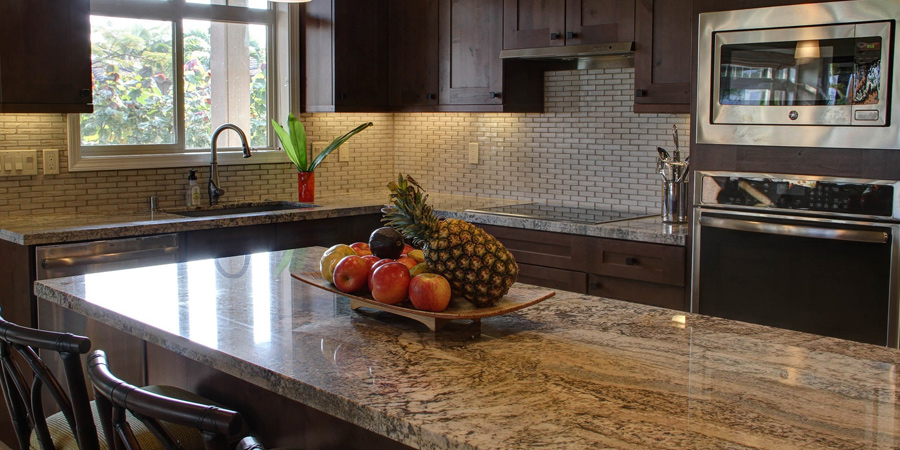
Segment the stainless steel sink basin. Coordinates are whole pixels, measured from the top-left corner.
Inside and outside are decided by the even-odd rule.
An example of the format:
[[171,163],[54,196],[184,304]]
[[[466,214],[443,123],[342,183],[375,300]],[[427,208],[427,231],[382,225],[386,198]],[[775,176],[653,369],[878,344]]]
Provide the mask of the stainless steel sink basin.
[[165,210],[165,212],[172,214],[189,217],[201,217],[224,216],[280,211],[311,209],[320,206],[313,204],[296,202],[278,201],[267,201],[265,202],[252,202],[209,206],[198,209]]

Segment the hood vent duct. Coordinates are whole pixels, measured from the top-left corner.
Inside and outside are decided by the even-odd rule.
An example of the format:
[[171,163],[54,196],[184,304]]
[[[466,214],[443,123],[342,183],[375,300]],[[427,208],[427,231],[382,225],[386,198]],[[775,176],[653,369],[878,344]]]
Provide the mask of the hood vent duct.
[[556,61],[572,63],[572,68],[583,69],[610,68],[633,67],[634,42],[619,42],[615,43],[594,44],[518,49],[501,51],[500,55],[501,59],[520,59],[550,61]]

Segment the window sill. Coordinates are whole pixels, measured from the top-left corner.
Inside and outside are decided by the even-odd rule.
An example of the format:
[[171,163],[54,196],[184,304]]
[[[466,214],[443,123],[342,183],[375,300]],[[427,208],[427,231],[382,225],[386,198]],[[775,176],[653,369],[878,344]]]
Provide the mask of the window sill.
[[[199,153],[193,153],[167,154],[163,155],[97,156],[86,157],[79,155],[69,154],[69,172],[164,168],[191,167],[209,165],[211,156],[209,152]],[[267,149],[254,150],[251,158],[243,158],[240,149],[222,149],[217,152],[217,158],[219,166],[261,164],[288,163],[288,159],[283,151],[279,149]]]

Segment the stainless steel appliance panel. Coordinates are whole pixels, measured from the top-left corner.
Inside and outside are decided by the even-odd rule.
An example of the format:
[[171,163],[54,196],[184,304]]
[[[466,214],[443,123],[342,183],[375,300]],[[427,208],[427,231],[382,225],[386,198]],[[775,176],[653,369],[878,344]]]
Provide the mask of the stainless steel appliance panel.
[[[900,121],[897,116],[900,109],[900,77],[893,48],[897,40],[896,18],[900,16],[900,3],[895,0],[856,0],[707,13],[700,14],[699,29],[696,140],[702,144],[751,145],[805,147],[900,149]],[[804,62],[799,53],[789,54],[778,44],[848,38],[861,38],[876,37],[870,50],[879,54],[879,62],[866,69],[867,55],[855,52],[853,56],[828,56],[829,46],[825,45],[818,56]],[[746,77],[720,72],[723,45],[772,44],[767,59],[780,52],[783,65],[766,65],[751,61],[766,53],[764,47],[742,49],[748,70],[759,72]],[[745,90],[738,97],[737,105],[722,102],[723,79],[735,82],[737,91]],[[772,93],[786,89],[762,85],[761,78],[772,78],[765,82],[791,84],[794,98],[814,98],[794,105],[788,94]],[[860,91],[860,87],[879,93],[868,99],[846,100],[838,97]],[[848,63],[865,73],[852,74],[852,79],[841,73]],[[759,94],[760,105],[749,105],[748,98]],[[802,80],[804,70],[813,76],[810,80]],[[784,76],[778,76],[777,71],[785,71]],[[796,89],[812,91],[804,94]],[[851,62],[846,61],[847,57],[856,58]]]

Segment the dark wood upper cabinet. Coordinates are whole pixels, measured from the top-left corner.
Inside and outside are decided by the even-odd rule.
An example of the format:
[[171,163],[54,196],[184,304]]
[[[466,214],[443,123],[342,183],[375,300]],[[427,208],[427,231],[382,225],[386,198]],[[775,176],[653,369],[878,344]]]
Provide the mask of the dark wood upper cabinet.
[[613,42],[630,42],[634,40],[634,0],[566,0],[566,29],[564,35],[566,45],[595,44]]
[[390,92],[392,109],[401,111],[408,107],[434,106],[439,103],[439,0],[390,0],[390,40],[391,50],[390,55],[391,85]]
[[502,104],[502,60],[498,57],[502,46],[502,31],[498,24],[502,23],[502,0],[440,0],[440,73],[441,85],[440,100],[442,104],[480,104],[497,105]]
[[93,110],[91,95],[90,10],[89,0],[2,0],[0,4],[0,113],[89,113]]
[[351,0],[318,0],[305,4],[302,19],[302,69],[304,73],[303,112],[376,112],[389,110],[389,42],[388,37],[389,17],[388,0],[355,1]]
[[634,111],[640,113],[689,113],[691,97],[691,16],[692,4],[691,0],[636,0],[635,9],[635,88]]
[[609,42],[629,42],[634,40],[634,0],[504,0],[504,49],[516,49],[604,43]]

